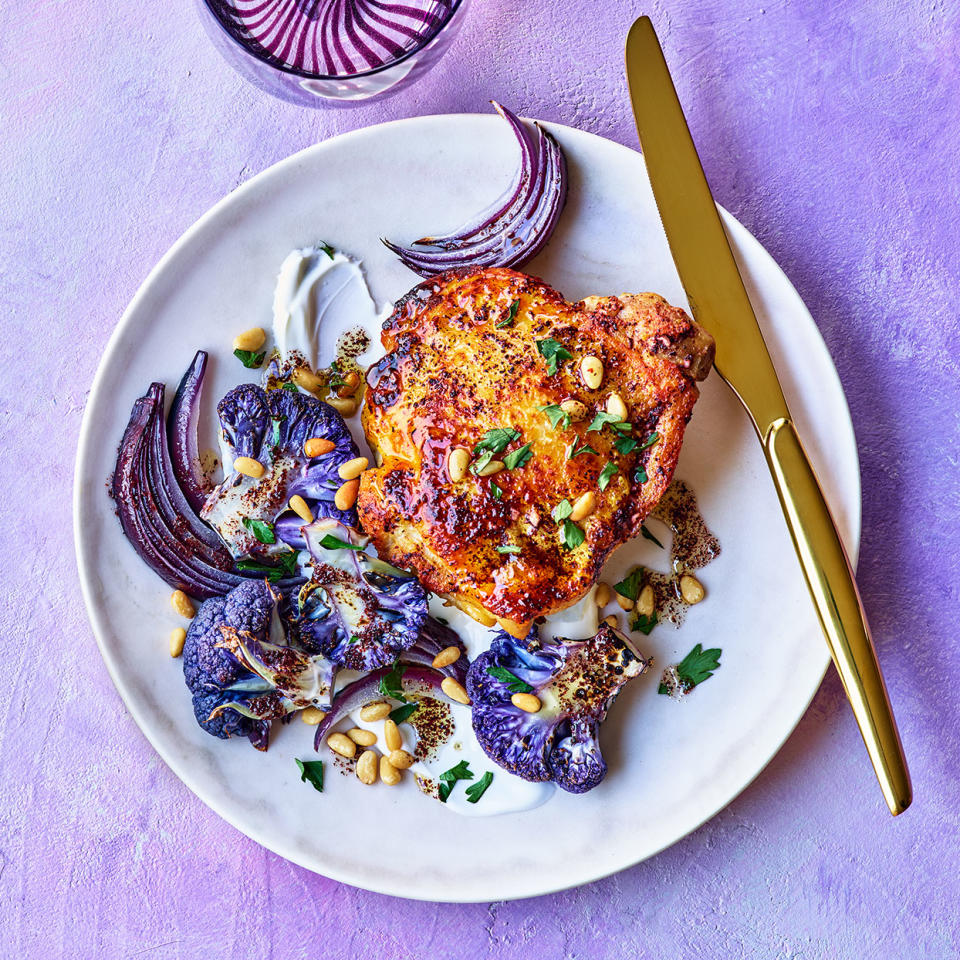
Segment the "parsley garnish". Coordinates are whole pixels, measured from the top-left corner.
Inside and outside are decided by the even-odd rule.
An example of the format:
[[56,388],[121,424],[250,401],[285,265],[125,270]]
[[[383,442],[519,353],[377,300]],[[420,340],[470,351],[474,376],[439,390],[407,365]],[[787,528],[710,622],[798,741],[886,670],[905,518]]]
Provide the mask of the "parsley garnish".
[[537,350],[546,361],[548,375],[555,375],[558,371],[558,366],[560,362],[573,359],[572,354],[568,351],[556,340],[552,338],[545,339],[536,341]]
[[349,543],[333,535],[327,534],[320,540],[319,545],[324,548],[329,549],[348,549],[360,552],[364,551],[362,547]]
[[641,525],[641,533],[644,538],[654,543],[661,548],[664,548],[663,543],[653,534],[647,529],[645,525]]
[[606,489],[611,479],[618,471],[617,466],[611,462],[607,462],[600,474],[598,481],[599,489],[602,491]]
[[237,570],[262,574],[272,583],[294,575],[297,567],[298,551],[291,551],[279,556],[277,565],[269,565],[250,560],[238,560],[235,565]]
[[649,615],[638,614],[637,618],[631,623],[631,629],[637,631],[641,632],[645,635],[649,635],[653,628],[657,625],[658,621],[656,613]]
[[471,472],[476,474],[492,460],[494,455],[503,451],[512,442],[520,438],[520,431],[513,428],[496,427],[486,431],[484,438],[475,445],[473,453],[477,458],[470,467]]
[[559,524],[564,520],[569,517],[572,512],[572,506],[568,499],[564,499],[551,511],[551,515],[555,523]]
[[406,669],[406,665],[397,660],[389,672],[380,679],[378,689],[380,694],[387,697],[404,702],[406,702],[406,698],[403,692],[402,679],[404,673]]
[[389,717],[398,725],[409,720],[410,716],[419,709],[419,704],[415,703],[406,703],[406,704],[391,711]]
[[[714,671],[720,667],[719,658],[722,652],[721,648],[711,648],[703,651],[701,643],[697,643],[687,656],[676,667],[676,674],[686,692],[712,676]],[[658,688],[658,693],[663,694],[669,693],[668,688],[662,683]]]
[[501,545],[496,547],[497,552],[504,554],[518,554],[521,552],[521,548],[516,545]]
[[531,444],[528,442],[519,448],[505,455],[503,458],[504,465],[509,470],[517,469],[525,465],[532,458]]
[[252,533],[256,540],[263,544],[276,544],[276,539],[273,524],[267,521],[247,517],[243,517],[242,522],[243,526]]
[[492,496],[499,501],[502,497],[503,490],[495,483],[491,481],[490,485],[490,489]]
[[485,671],[490,675],[506,684],[510,693],[528,693],[533,690],[532,686],[527,683],[505,668],[494,666],[488,666]]
[[334,259],[335,254],[335,250],[332,246],[325,242],[321,242],[317,245],[330,259]]
[[658,432],[654,432],[639,448],[641,451],[646,449],[650,447],[658,441],[660,437]]
[[586,444],[577,449],[575,444],[570,448],[570,452],[568,458],[570,461],[581,454],[590,453],[595,455],[599,453],[591,446]]
[[643,466],[639,466],[635,474],[634,478],[636,482],[641,483],[646,483],[649,479]]
[[495,328],[499,329],[511,326],[517,314],[520,303],[519,299],[512,302],[506,316],[495,324]]
[[550,421],[552,427],[556,429],[561,422],[564,429],[570,426],[570,416],[562,410],[560,406],[556,404],[549,405],[542,405],[537,407],[538,410],[545,413]]
[[630,436],[620,436],[614,442],[614,446],[620,454],[626,455],[633,451],[636,448],[638,441],[634,438]]
[[637,567],[626,577],[621,581],[614,585],[614,590],[622,596],[632,601],[636,601],[639,593],[640,584],[643,573],[643,567]]
[[566,518],[563,525],[563,532],[564,542],[567,548],[571,550],[575,549],[585,541],[586,536],[583,530],[577,524]]
[[493,773],[488,771],[483,774],[480,780],[466,788],[466,793],[467,801],[471,803],[477,803],[492,782],[493,778]]
[[310,783],[319,792],[323,792],[323,760],[303,761],[295,757],[295,761],[300,771],[300,777],[301,781]]
[[604,426],[608,425],[614,430],[623,433],[629,433],[632,428],[630,423],[621,419],[614,415],[605,411],[600,411],[596,415],[587,430],[587,432],[602,432]]
[[457,781],[474,779],[474,775],[470,769],[467,761],[463,760],[456,765],[443,773],[439,776],[438,793],[438,797],[440,801],[445,803],[450,795]]
[[287,381],[281,385],[281,389],[287,390],[289,392],[295,393],[299,393],[298,387],[294,383]]
[[360,641],[360,637],[354,634],[350,636],[348,640],[348,644],[352,644],[356,643]]
[[233,351],[235,357],[240,360],[244,367],[251,369],[261,368],[265,357],[265,352],[256,353],[255,351],[251,351],[239,349]]

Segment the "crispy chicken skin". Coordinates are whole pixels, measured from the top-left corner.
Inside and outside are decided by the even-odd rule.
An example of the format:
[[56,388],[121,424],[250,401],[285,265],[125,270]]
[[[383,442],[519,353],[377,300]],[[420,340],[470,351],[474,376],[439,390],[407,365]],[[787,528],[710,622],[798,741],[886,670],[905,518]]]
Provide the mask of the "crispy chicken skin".
[[[381,332],[386,356],[369,370],[362,425],[379,464],[362,474],[358,502],[360,521],[383,559],[417,573],[425,587],[447,598],[487,626],[497,621],[515,636],[524,636],[533,620],[572,605],[592,586],[611,551],[640,532],[640,525],[669,486],[698,391],[694,381],[705,378],[713,362],[713,339],[680,310],[653,293],[589,298],[573,305],[542,281],[508,269],[495,268],[473,273],[447,272],[418,285],[399,302]],[[482,477],[471,472],[452,482],[447,458],[454,447],[473,448],[494,427],[516,428],[521,436],[493,457],[496,462],[529,442],[532,455],[524,465]],[[570,550],[552,512],[565,499],[572,505],[588,490],[596,495],[596,509],[577,524],[586,534],[584,543]],[[629,433],[607,426],[590,431],[589,426],[614,392],[628,407]],[[553,427],[542,406],[577,400],[587,407],[584,419]],[[571,354],[552,376],[536,342],[552,338]],[[588,389],[579,367],[585,356],[599,357],[605,371],[599,389]],[[622,437],[636,438],[636,448],[625,455],[613,446]],[[601,473],[609,462],[618,469],[601,492]],[[519,553],[497,551],[497,546],[519,546]],[[586,444],[592,450],[569,457]]]

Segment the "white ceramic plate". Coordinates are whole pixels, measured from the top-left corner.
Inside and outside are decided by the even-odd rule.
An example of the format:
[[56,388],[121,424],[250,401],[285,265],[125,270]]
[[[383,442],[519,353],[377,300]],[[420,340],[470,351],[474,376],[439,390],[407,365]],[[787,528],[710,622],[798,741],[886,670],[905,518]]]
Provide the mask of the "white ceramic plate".
[[[324,239],[362,259],[376,302],[399,298],[416,280],[378,241],[380,235],[405,240],[455,227],[506,187],[517,159],[507,126],[494,116],[455,115],[411,119],[360,130],[315,146],[269,169],[220,202],[179,240],[151,274],[120,321],[98,371],[84,418],[76,472],[75,523],[79,567],[87,608],[106,664],[133,717],[168,765],[197,796],[245,834],[286,858],[330,877],[376,891],[431,900],[483,901],[536,895],[594,880],[647,858],[685,835],[726,805],[762,770],[795,726],[821,681],[828,659],[758,445],[735,398],[714,373],[703,386],[676,474],[691,483],[724,553],[701,573],[709,598],[691,611],[681,630],[662,624],[641,644],[659,666],[627,688],[604,726],[603,746],[611,770],[603,785],[583,797],[561,793],[534,812],[465,819],[420,794],[413,785],[371,789],[329,770],[323,795],[299,781],[293,758],[310,756],[313,730],[297,722],[279,729],[267,755],[257,753],[244,741],[216,741],[195,726],[179,663],[166,653],[166,636],[175,623],[166,588],[125,542],[104,485],[133,401],[156,378],[174,388],[196,348],[208,349],[214,357],[207,388],[208,408],[246,373],[230,355],[230,340],[240,329],[269,323],[273,283],[279,264],[291,248]],[[549,248],[527,267],[573,300],[594,293],[653,290],[686,307],[657,215],[640,154],[585,132],[552,125],[569,159],[571,196]],[[860,520],[859,469],[849,414],[835,369],[808,311],[778,266],[741,225],[725,213],[725,221],[786,393],[852,555],[856,557]],[[681,704],[656,694],[659,669],[683,656],[697,642],[723,649],[720,671]],[[618,578],[634,562],[663,566],[663,553],[645,540],[621,548],[611,562],[610,575]]]

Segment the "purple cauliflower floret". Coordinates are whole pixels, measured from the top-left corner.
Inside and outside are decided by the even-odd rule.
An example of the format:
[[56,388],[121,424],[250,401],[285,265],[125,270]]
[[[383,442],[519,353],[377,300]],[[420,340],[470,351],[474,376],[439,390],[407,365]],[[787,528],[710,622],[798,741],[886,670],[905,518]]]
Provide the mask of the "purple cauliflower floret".
[[291,600],[292,625],[301,646],[325,656],[338,667],[366,671],[392,665],[401,653],[415,644],[427,619],[427,593],[415,577],[366,554],[363,549],[369,540],[333,519],[323,519],[302,528],[312,560],[312,577]]
[[[522,641],[500,630],[488,650],[472,661],[467,677],[467,690],[472,702],[472,722],[475,735],[487,756],[513,774],[530,781],[552,781],[568,792],[583,793],[599,785],[608,770],[599,746],[599,727],[625,682],[645,671],[648,663],[637,654],[624,636],[604,623],[594,637],[581,641],[558,639],[540,642],[535,632]],[[539,698],[542,707],[535,713],[526,713],[511,702],[513,693],[530,692]]]
[[325,659],[287,645],[277,610],[281,597],[264,581],[250,581],[237,587],[223,597],[212,598],[201,605],[187,632],[183,653],[184,679],[192,694],[195,717],[200,726],[210,734],[224,739],[234,736],[246,736],[257,749],[266,750],[271,721],[311,705],[328,705],[331,696],[334,667]]
[[[220,439],[225,461],[226,477],[209,495],[200,516],[218,532],[235,557],[271,558],[287,550],[286,544],[301,550],[305,544],[301,532],[303,520],[288,508],[290,497],[300,495],[316,517],[330,517],[351,526],[357,523],[356,509],[338,510],[333,499],[343,482],[338,473],[339,465],[360,455],[342,416],[333,407],[313,397],[282,388],[267,390],[253,384],[243,384],[230,391],[219,403]],[[251,478],[228,467],[239,456],[254,458],[266,468],[262,478]],[[336,447],[328,453],[310,459],[304,452],[305,441],[314,438],[328,439]],[[264,544],[248,524],[256,519],[271,524],[277,543]]]

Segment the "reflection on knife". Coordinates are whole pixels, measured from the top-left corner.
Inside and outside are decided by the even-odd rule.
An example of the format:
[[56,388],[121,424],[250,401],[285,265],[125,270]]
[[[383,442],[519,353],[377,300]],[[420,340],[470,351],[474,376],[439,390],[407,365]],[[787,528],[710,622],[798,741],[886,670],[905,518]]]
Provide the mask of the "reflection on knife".
[[630,95],[647,169],[670,249],[694,316],[716,339],[716,370],[743,403],[759,436],[818,617],[891,813],[897,815],[908,807],[913,796],[905,757],[851,568],[821,490],[801,444],[712,197],[651,21],[643,16],[634,23],[627,37],[626,62]]

